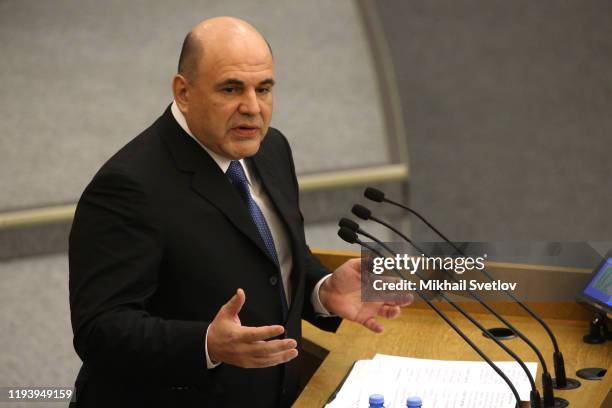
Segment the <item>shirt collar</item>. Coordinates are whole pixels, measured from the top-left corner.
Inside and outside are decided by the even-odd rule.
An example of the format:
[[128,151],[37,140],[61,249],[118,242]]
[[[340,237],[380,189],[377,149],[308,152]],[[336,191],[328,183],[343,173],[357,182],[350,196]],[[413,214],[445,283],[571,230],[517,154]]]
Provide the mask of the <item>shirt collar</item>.
[[[178,107],[175,100],[173,101],[171,107],[171,112],[174,118],[182,129],[202,147],[211,157],[220,168],[224,174],[226,173],[232,160],[216,153],[208,148],[196,138],[189,128],[184,116]],[[244,159],[240,159],[239,161],[244,169],[249,185],[252,185],[250,173]]]

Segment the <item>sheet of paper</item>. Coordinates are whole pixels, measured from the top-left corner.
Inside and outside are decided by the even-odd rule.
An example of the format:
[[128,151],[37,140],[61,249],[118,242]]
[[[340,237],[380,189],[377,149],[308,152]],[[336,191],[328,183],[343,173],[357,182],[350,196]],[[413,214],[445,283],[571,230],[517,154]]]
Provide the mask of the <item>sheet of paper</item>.
[[[385,398],[385,408],[404,408],[407,396],[418,395],[424,400],[423,408],[455,407],[464,408],[492,407],[515,408],[515,399],[507,385],[486,362],[428,360],[377,354],[373,360],[361,360],[357,362],[335,399],[327,406],[331,408],[367,408],[369,396],[374,393],[383,394]],[[495,362],[498,366],[510,379],[518,390],[522,400],[529,400],[530,384],[524,372],[516,362]],[[537,363],[525,363],[535,379]]]
[[[395,366],[402,370],[410,380],[415,379],[419,382],[450,384],[461,386],[493,386],[511,392],[504,380],[484,361],[453,361],[433,360],[377,354],[373,360]],[[494,362],[506,375],[514,385],[523,401],[529,400],[531,388],[529,380],[523,370],[517,362],[506,361],[502,362]],[[536,379],[537,363],[533,362],[524,363],[535,380]]]

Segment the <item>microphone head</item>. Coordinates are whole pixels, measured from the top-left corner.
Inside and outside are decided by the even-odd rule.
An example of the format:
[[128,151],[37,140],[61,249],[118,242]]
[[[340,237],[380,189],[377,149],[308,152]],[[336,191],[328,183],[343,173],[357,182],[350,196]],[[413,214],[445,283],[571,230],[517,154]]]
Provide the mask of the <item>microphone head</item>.
[[367,187],[364,192],[364,196],[369,199],[376,202],[383,202],[385,195],[383,192],[377,189],[371,187]]
[[338,236],[343,240],[348,243],[352,244],[356,243],[358,238],[356,233],[345,227],[341,227],[338,232]]
[[356,233],[359,228],[359,224],[352,220],[347,218],[342,218],[339,222],[338,226],[343,227],[344,227]]
[[356,204],[352,207],[352,213],[358,217],[364,220],[368,220],[369,219],[371,215],[371,211],[362,205]]

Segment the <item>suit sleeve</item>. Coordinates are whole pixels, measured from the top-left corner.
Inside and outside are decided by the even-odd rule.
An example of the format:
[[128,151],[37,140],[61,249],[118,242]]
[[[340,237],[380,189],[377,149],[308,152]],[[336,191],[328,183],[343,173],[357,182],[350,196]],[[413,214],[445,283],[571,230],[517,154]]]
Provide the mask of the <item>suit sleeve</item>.
[[205,338],[208,322],[168,320],[147,313],[147,304],[156,291],[163,252],[163,228],[155,219],[147,199],[147,195],[135,180],[119,171],[106,171],[98,174],[86,189],[78,204],[69,239],[69,272],[70,304],[75,350],[84,363],[117,376],[124,374],[136,375],[165,383],[180,384],[200,381],[207,375],[204,352]]
[[[305,298],[302,315],[303,318],[317,327],[323,330],[335,332],[341,322],[341,318],[337,317],[327,317],[321,316],[316,313],[310,300],[310,296],[316,285],[324,276],[332,272],[323,266],[317,257],[314,256],[306,244],[304,248],[305,268]],[[287,150],[293,179],[296,191],[295,193],[299,198],[299,188],[294,163],[290,146],[286,138],[281,134],[283,140]],[[304,219],[300,209],[300,215],[303,227]]]

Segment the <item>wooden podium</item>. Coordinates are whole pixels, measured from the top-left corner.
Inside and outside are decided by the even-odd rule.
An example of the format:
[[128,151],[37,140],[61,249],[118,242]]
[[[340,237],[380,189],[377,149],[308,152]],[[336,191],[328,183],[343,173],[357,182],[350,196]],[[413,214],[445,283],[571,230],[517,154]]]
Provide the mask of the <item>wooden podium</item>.
[[[425,304],[420,302],[403,309],[401,317],[392,321],[384,320],[385,330],[384,334],[375,334],[352,322],[344,321],[335,334],[324,332],[303,321],[304,352],[310,359],[317,358],[322,362],[309,380],[294,406],[307,408],[322,407],[346,375],[355,360],[372,358],[377,353],[432,359],[480,361],[480,357],[441,319]],[[611,342],[595,345],[585,344],[581,339],[587,332],[592,314],[575,302],[529,303],[548,323],[556,336],[563,354],[568,378],[576,378],[576,369],[588,367],[612,368],[612,346]],[[573,390],[555,390],[555,395],[570,401],[570,407],[585,408],[612,407],[612,374],[608,374],[598,381],[579,380],[582,386]],[[552,360],[553,348],[550,340],[542,327],[514,305],[506,303],[497,303],[492,305],[529,337],[541,351],[553,376],[554,372]],[[443,307],[445,311],[471,339],[495,361],[511,360],[509,356],[458,313]],[[360,256],[357,253],[328,251],[314,251],[321,261],[332,270],[349,258]],[[478,305],[470,302],[462,304],[486,327],[498,327],[502,324]],[[538,361],[532,350],[519,337],[504,342],[526,361]],[[496,268],[513,267],[507,264],[496,264],[491,262],[486,266],[493,274]],[[536,383],[541,384],[541,366],[539,362]],[[543,267],[533,266],[534,271]]]

